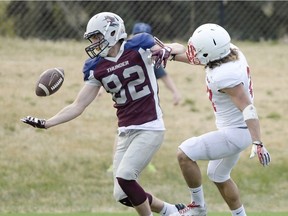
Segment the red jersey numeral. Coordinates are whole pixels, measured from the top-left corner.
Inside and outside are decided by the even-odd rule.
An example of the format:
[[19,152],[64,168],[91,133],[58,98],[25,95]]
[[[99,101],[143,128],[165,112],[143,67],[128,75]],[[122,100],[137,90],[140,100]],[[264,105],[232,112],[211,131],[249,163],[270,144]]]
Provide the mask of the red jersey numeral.
[[208,88],[208,85],[207,87],[207,91],[208,97],[212,104],[213,108],[216,113],[217,110],[215,104],[212,100],[212,95],[213,97],[212,90]]

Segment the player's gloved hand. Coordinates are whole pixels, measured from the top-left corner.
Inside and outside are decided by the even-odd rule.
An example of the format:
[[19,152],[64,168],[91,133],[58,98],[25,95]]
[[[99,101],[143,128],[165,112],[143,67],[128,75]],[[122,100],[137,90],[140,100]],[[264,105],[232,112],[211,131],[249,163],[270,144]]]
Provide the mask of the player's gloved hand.
[[164,44],[161,40],[154,36],[154,39],[156,44],[162,48],[160,50],[152,51],[152,56],[154,59],[156,68],[159,68],[163,62],[163,66],[165,69],[167,62],[167,61],[171,54],[172,50],[173,49],[169,47]]
[[170,57],[172,49],[171,48],[166,46],[167,47],[164,47],[158,50],[154,51],[152,51],[152,57],[153,57],[155,61],[155,65],[157,69],[158,68],[163,64],[164,69],[165,68],[169,57]]
[[263,142],[258,141],[254,141],[252,144],[252,147],[250,157],[251,158],[255,157],[257,154],[260,163],[264,166],[268,166],[271,161],[270,153],[267,150],[262,143]]
[[45,127],[46,120],[45,119],[41,119],[30,116],[28,116],[20,120],[23,122],[37,128],[41,128],[44,129]]

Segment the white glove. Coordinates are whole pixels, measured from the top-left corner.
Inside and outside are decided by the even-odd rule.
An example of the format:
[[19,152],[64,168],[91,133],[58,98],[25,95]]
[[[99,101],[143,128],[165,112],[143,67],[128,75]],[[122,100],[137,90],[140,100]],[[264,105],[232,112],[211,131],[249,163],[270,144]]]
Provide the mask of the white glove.
[[259,161],[263,166],[268,166],[271,161],[270,153],[267,150],[262,143],[263,142],[258,141],[254,141],[252,145],[251,153],[250,155],[250,159],[256,156],[256,154],[257,154]]

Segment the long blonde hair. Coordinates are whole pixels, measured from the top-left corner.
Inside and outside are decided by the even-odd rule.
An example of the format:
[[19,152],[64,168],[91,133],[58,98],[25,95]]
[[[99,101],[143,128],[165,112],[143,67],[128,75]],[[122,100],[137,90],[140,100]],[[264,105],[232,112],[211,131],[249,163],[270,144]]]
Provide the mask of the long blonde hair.
[[209,61],[205,67],[206,69],[207,67],[212,69],[221,65],[225,63],[235,61],[239,59],[239,57],[237,49],[233,48],[235,49],[230,49],[231,52],[225,57],[221,59],[210,62]]

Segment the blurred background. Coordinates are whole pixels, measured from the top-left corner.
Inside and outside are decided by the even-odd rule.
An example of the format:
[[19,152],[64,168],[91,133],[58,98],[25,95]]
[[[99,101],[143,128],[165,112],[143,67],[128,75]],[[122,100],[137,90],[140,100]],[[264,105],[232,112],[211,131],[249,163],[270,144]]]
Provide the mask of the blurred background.
[[0,36],[4,36],[26,38],[37,38],[45,40],[58,40],[69,39],[82,40],[86,25],[89,19],[98,12],[107,11],[113,12],[119,15],[125,20],[126,30],[130,34],[134,23],[139,21],[149,23],[153,29],[153,33],[163,40],[180,40],[187,41],[196,27],[204,23],[211,22],[219,24],[226,28],[230,32],[232,39],[257,41],[266,40],[288,40],[288,1],[0,1]]
[[[84,50],[88,42],[82,39],[88,20],[97,13],[107,11],[117,13],[124,19],[127,33],[131,33],[134,23],[139,22],[147,22],[152,26],[154,35],[165,41],[175,41],[186,44],[193,31],[201,24],[211,22],[224,26],[230,32],[233,42],[244,51],[253,72],[254,87],[256,94],[255,102],[261,118],[263,140],[272,155],[272,165],[262,170],[256,159],[249,160],[250,147],[243,153],[239,163],[232,174],[242,192],[241,195],[249,212],[271,212],[288,211],[288,173],[287,122],[288,98],[286,94],[288,79],[288,1],[37,1],[0,1],[0,148],[0,213],[25,213],[70,212],[109,212],[134,211],[116,203],[113,197],[113,179],[107,171],[111,164],[116,128],[115,110],[112,106],[110,95],[106,94],[94,101],[81,117],[76,120],[48,130],[38,130],[23,124],[19,119],[27,115],[46,118],[57,112],[63,107],[72,103],[83,83],[82,71],[83,63],[88,57]],[[167,130],[163,146],[152,161],[158,172],[153,174],[146,170],[140,178],[146,190],[169,202],[189,202],[189,194],[176,159],[177,146],[185,139],[215,129],[214,119],[210,102],[206,97],[205,74],[201,68],[173,61],[167,64],[167,71],[174,81],[182,96],[181,102],[176,108],[172,103],[172,96],[163,83],[159,82],[159,93]],[[65,69],[65,82],[57,94],[42,98],[37,97],[34,92],[34,83],[45,69],[59,66]],[[216,188],[206,175],[207,161],[200,161],[206,198],[210,212],[229,212]]]

